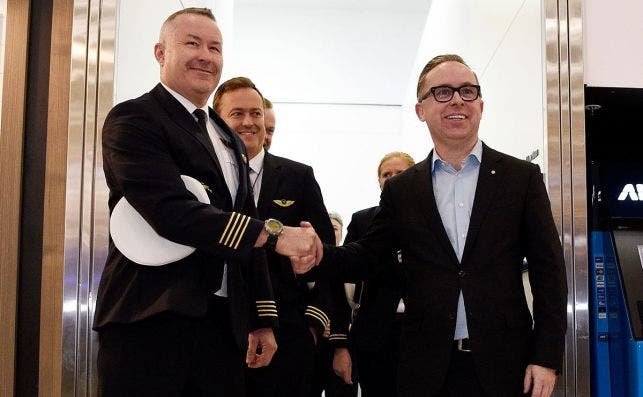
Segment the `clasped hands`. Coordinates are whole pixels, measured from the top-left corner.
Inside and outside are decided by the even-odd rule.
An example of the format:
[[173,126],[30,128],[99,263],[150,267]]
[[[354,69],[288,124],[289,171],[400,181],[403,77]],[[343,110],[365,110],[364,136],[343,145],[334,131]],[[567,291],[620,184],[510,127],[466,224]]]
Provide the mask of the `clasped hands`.
[[282,233],[279,237],[276,244],[275,251],[280,254],[289,257],[293,270],[297,274],[302,274],[307,272],[320,263],[323,256],[323,245],[312,226],[309,222],[302,221],[299,227],[291,227],[285,226]]

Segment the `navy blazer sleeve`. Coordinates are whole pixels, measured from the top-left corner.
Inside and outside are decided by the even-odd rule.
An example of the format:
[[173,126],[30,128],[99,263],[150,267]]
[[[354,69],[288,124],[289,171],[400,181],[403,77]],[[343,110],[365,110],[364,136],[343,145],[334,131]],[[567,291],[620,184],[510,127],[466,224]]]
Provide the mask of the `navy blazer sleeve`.
[[110,208],[124,195],[130,204],[137,210],[159,235],[177,243],[189,245],[227,259],[240,259],[248,254],[261,231],[263,223],[244,214],[233,212],[225,212],[215,206],[201,203],[186,189],[180,177],[181,172],[171,154],[176,150],[166,138],[164,128],[144,110],[137,110],[132,103],[120,106],[112,112],[106,121],[103,136],[103,154],[106,177],[110,183]]
[[[233,321],[241,321],[238,331],[245,329],[250,318],[254,326],[276,326],[276,317],[260,319],[258,311],[248,306],[247,298],[250,294],[257,300],[274,302],[264,254],[257,253],[254,244],[263,227],[263,222],[257,219],[253,199],[243,201],[233,210],[233,203],[223,177],[217,171],[213,151],[208,151],[205,143],[212,145],[208,138],[200,139],[194,131],[198,131],[198,126],[190,114],[160,86],[139,98],[116,105],[106,119],[103,129],[103,167],[110,192],[109,205],[111,211],[121,198],[125,197],[159,235],[177,243],[194,247],[198,250],[185,260],[155,269],[137,266],[126,259],[110,243],[110,252],[99,290],[94,327],[99,328],[110,322],[127,322],[136,321],[159,312],[169,310],[188,315],[199,316],[205,314],[207,297],[220,281],[223,261],[239,270],[229,282],[233,288],[231,292],[243,305]],[[186,188],[181,178],[182,173],[193,177],[205,185],[211,204],[200,203]],[[240,148],[244,146],[238,141],[236,153],[241,159]]]

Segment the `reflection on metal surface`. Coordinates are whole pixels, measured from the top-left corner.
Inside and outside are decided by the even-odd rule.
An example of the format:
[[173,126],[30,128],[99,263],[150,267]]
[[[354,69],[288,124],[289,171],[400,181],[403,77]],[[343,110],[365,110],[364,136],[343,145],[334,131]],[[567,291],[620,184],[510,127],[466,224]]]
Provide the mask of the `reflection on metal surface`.
[[586,156],[585,143],[584,84],[583,77],[582,0],[568,0],[568,9],[569,45],[570,103],[572,183],[572,214],[574,243],[574,286],[575,320],[574,327],[575,339],[576,378],[575,393],[579,396],[590,396],[590,388],[589,313],[588,309],[589,293],[588,278],[587,201]]
[[547,94],[547,164],[548,186],[555,220],[561,234],[566,265],[569,290],[568,325],[563,373],[555,391],[556,396],[589,396],[589,327],[587,271],[587,226],[583,97],[581,0],[544,0],[545,23],[545,41]]
[[107,223],[107,192],[102,171],[100,132],[105,115],[112,105],[114,44],[116,15],[116,0],[98,2],[76,1],[74,7],[70,102],[66,205],[65,270],[63,313],[63,355],[62,396],[87,396],[96,394],[95,368],[97,343],[96,336],[91,329],[96,293],[107,251],[108,234]]

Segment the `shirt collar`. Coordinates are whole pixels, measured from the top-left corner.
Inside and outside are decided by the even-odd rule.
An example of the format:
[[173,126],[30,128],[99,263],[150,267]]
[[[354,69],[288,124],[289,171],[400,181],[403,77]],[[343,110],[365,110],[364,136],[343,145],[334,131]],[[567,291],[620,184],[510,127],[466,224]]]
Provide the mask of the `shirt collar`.
[[[475,159],[479,165],[481,163],[482,151],[482,140],[478,139],[471,152],[463,159],[462,164],[463,167],[469,162]],[[435,149],[433,151],[432,172],[437,168],[443,167],[446,163],[439,155]]]
[[259,173],[259,172],[263,166],[263,164],[265,156],[265,150],[262,148],[260,152],[256,156],[249,160],[249,166],[255,173]]
[[[177,92],[170,88],[165,84],[161,82],[163,86],[173,97],[183,105],[191,115],[197,108],[193,103],[183,96]],[[206,115],[209,115],[209,109],[207,103],[204,107],[200,108],[205,111]]]

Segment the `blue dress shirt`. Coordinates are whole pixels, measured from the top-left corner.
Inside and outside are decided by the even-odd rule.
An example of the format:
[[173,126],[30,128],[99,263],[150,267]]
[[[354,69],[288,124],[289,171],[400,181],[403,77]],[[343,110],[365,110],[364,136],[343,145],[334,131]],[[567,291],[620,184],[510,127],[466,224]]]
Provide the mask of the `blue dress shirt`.
[[[464,158],[459,171],[455,170],[451,165],[441,159],[437,152],[433,151],[432,176],[432,181],[435,199],[442,222],[458,260],[461,261],[467,235],[480,167],[482,152],[482,143],[479,139],[470,154]],[[457,319],[454,340],[468,338],[468,334],[464,301],[462,291],[460,291],[457,312]]]

